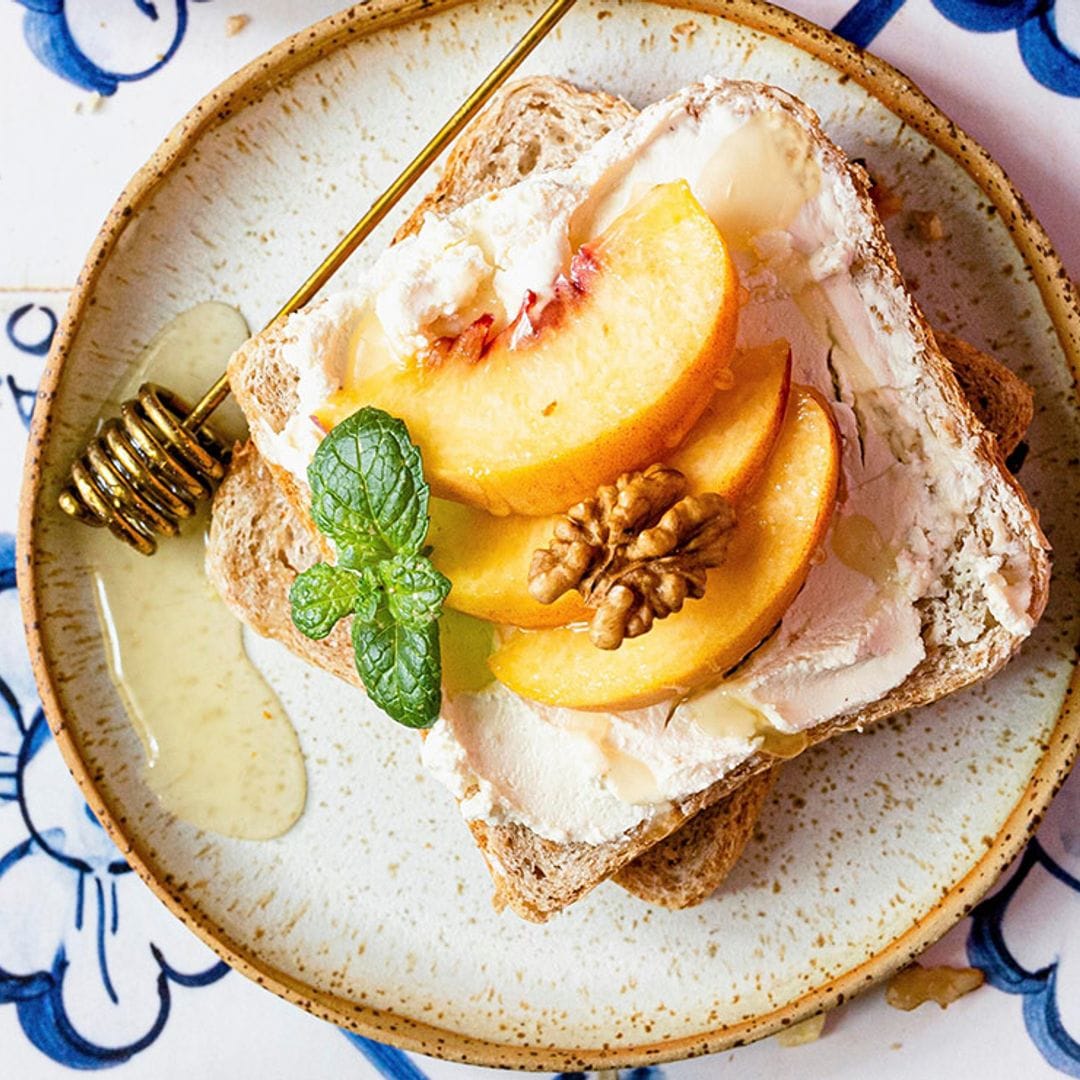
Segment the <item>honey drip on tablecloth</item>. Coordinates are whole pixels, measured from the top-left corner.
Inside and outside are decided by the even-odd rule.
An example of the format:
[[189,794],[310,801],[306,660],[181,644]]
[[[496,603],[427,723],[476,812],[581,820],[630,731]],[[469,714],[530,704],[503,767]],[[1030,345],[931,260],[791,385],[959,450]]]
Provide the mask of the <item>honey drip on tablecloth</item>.
[[[216,595],[203,570],[208,511],[183,525],[182,536],[163,540],[153,558],[141,556],[104,532],[81,530],[108,654],[110,673],[146,752],[144,780],[164,807],[184,822],[225,835],[245,839],[267,839],[284,833],[302,814],[306,798],[306,771],[297,736],[279,700],[245,654],[241,625]],[[178,316],[158,334],[103,414],[108,415],[146,379],[160,382],[192,401],[217,376],[236,347],[249,336],[240,313],[223,304],[204,303]],[[242,435],[238,412],[215,417],[215,427],[230,438]]]

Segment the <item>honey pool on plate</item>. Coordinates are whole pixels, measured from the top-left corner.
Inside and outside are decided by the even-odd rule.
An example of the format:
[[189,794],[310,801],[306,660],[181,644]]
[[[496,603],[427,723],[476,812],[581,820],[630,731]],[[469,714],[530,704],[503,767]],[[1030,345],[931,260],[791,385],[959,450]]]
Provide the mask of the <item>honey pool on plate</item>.
[[[285,833],[301,815],[306,801],[306,770],[296,733],[277,696],[247,658],[240,624],[213,591],[203,568],[208,507],[184,525],[180,536],[163,542],[152,559],[140,555],[102,530],[81,530],[80,541],[94,580],[96,605],[106,645],[110,673],[145,751],[144,777],[148,787],[176,818],[224,835],[245,839],[267,839]],[[234,307],[207,301],[179,315],[159,332],[102,412],[108,416],[146,380],[159,382],[190,398],[219,373],[233,351],[249,337],[247,324]],[[215,427],[230,439],[243,433],[237,414],[217,415]]]

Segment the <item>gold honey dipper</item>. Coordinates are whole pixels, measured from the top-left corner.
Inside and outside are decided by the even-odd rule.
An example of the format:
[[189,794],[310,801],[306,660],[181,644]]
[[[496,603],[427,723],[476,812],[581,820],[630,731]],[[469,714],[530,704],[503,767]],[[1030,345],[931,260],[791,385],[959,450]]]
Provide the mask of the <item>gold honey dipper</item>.
[[[210,497],[228,467],[229,446],[206,426],[206,421],[231,392],[225,372],[193,407],[164,387],[145,382],[134,399],[123,403],[119,418],[110,418],[71,469],[71,479],[57,500],[63,511],[86,524],[106,528],[144,555],[152,555],[158,547],[154,534],[177,535],[180,521],[193,516],[200,502]],[[502,84],[574,4],[575,0],[554,0],[516,44],[281,308],[268,325],[306,305],[382,220]]]

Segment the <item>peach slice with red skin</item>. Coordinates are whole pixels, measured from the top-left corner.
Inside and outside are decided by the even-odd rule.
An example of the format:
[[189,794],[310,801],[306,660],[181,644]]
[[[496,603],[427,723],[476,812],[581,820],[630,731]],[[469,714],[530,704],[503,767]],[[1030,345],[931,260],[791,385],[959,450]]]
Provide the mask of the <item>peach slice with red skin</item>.
[[709,572],[705,595],[654,626],[643,636],[625,641],[615,652],[594,648],[587,634],[570,627],[515,633],[488,660],[495,677],[521,696],[551,705],[588,710],[623,710],[659,703],[726,672],[748,654],[780,619],[800,589],[829,524],[835,503],[840,461],[839,439],[828,405],[812,390],[800,387],[794,391],[780,436],[758,485],[738,508],[739,516],[724,564]]
[[722,237],[683,180],[655,187],[575,255],[569,276],[558,284],[554,297],[535,318],[529,311],[488,342],[486,327],[471,328],[465,346],[438,346],[432,363],[416,356],[403,365],[373,349],[357,348],[347,384],[321,413],[332,423],[363,405],[374,405],[403,420],[423,454],[425,473],[434,493],[499,514],[543,515],[561,512],[621,473],[665,458],[690,430],[728,375],[740,302],[737,275]]
[[[547,628],[586,620],[592,615],[577,592],[569,592],[550,605],[541,604],[528,593],[528,571],[533,552],[551,542],[556,517],[497,516],[459,503],[436,499],[432,500],[429,538],[434,563],[454,584],[446,603],[458,611],[495,622],[526,628]],[[687,475],[693,492],[714,491],[737,501],[759,475],[781,429],[790,387],[790,351],[786,342],[779,341],[759,348],[736,352],[732,361],[732,386],[717,391],[699,421],[667,462]]]

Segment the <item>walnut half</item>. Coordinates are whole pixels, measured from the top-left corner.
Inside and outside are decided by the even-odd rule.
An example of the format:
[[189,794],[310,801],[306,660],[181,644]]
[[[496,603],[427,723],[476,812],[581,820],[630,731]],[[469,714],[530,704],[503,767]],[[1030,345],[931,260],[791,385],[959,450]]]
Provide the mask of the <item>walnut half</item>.
[[529,573],[529,593],[541,603],[551,603],[571,589],[577,589],[594,612],[590,626],[590,639],[598,648],[615,649],[625,640],[646,633],[657,619],[679,611],[687,598],[700,598],[704,594],[707,570],[722,563],[736,514],[727,499],[715,493],[687,495],[688,482],[680,471],[656,463],[644,471],[622,474],[613,485],[602,486],[594,497],[577,504],[558,520],[551,544],[534,552]]

